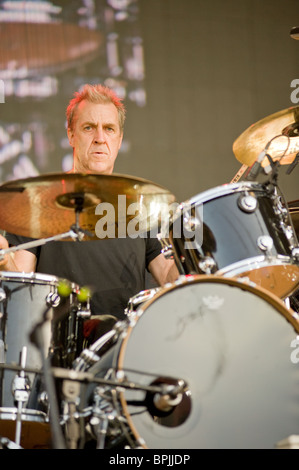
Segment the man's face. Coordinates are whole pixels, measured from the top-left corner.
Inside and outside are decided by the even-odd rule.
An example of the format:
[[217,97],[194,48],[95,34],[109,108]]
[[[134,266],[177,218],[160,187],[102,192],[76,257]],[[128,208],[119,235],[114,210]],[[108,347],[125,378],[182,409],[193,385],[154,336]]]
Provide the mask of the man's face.
[[115,161],[122,142],[122,133],[119,126],[118,113],[115,105],[111,103],[105,104],[92,103],[88,101],[82,101],[78,106],[75,112],[73,128],[67,130],[70,145],[73,147],[74,165],[74,171],[78,173],[112,174]]

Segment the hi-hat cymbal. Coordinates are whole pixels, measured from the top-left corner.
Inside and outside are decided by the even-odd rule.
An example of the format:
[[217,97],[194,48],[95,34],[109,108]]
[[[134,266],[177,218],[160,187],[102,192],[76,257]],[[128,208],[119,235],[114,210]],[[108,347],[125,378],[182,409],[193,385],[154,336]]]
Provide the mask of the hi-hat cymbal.
[[[175,197],[166,189],[150,181],[140,178],[117,174],[111,175],[75,174],[69,173],[56,173],[6,182],[0,186],[0,228],[8,232],[37,239],[46,238],[68,232],[76,220],[76,210],[80,211],[78,219],[80,229],[90,232],[92,236],[87,236],[83,239],[94,240],[105,238],[123,237],[135,232],[139,229],[148,231],[158,225],[164,216],[162,211],[175,201]],[[138,226],[136,216],[140,222]]]
[[[286,165],[292,163],[299,149],[299,106],[280,111],[265,118],[252,125],[239,136],[233,144],[233,151],[238,161],[250,167],[256,160],[259,155],[265,148],[269,144],[268,152],[270,156],[274,161],[283,156],[279,163]],[[266,158],[264,164],[263,166],[269,163]]]

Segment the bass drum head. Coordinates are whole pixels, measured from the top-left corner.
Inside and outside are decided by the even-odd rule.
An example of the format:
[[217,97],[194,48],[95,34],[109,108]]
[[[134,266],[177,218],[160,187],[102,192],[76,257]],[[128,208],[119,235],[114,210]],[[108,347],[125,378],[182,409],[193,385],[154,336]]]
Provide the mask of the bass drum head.
[[265,290],[228,278],[213,276],[191,276],[163,289],[137,311],[135,325],[129,327],[118,354],[118,368],[123,370],[128,380],[143,386],[153,385],[162,382],[177,383],[177,379],[182,379],[188,384],[180,403],[165,417],[150,411],[151,407],[140,407],[135,404],[145,399],[145,391],[127,390],[121,393],[121,404],[131,430],[139,446],[154,449],[276,448],[278,442],[294,434],[299,434],[299,374],[294,345],[299,329],[295,313],[286,309],[282,301]]

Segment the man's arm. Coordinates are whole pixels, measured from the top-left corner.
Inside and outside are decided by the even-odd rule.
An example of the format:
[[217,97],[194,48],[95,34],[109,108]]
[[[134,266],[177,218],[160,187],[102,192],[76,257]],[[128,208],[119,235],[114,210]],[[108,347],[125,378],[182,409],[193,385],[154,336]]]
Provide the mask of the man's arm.
[[[34,254],[26,250],[20,250],[15,252],[7,254],[2,258],[0,260],[0,271],[25,272],[34,272],[36,268],[36,258]],[[0,249],[7,249],[9,246],[7,240],[0,234]]]
[[179,274],[178,270],[173,260],[167,260],[163,254],[159,254],[157,257],[152,260],[149,264],[149,270],[152,275],[159,285],[162,286],[169,282],[174,282],[178,278]]

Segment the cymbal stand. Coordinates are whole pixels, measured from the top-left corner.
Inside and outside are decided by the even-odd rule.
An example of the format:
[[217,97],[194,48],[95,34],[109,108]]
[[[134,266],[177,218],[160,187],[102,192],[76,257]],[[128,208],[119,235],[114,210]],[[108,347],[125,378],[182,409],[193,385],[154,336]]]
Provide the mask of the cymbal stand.
[[7,254],[8,254],[21,250],[27,250],[34,247],[39,246],[45,245],[47,243],[53,241],[57,241],[62,239],[71,237],[71,238],[75,239],[79,238],[79,234],[77,234],[71,229],[70,231],[50,237],[44,239],[40,239],[10,247],[10,248],[0,250],[0,259],[1,259]]
[[27,353],[27,347],[23,347],[21,353],[20,361],[20,365],[21,369],[18,375],[14,377],[12,388],[14,396],[15,401],[17,405],[17,417],[16,422],[15,441],[16,445],[20,446],[21,440],[22,416],[22,412],[23,406],[28,402],[30,388],[29,384],[29,380],[24,371],[26,365]]
[[84,195],[79,194],[75,198],[75,223],[71,226],[69,231],[46,238],[38,239],[5,249],[0,249],[0,260],[6,255],[20,250],[27,250],[37,246],[41,246],[53,241],[58,241],[67,238],[71,238],[76,241],[82,241],[85,235],[93,237],[94,235],[90,232],[81,228],[79,222],[79,216],[83,209]]
[[[49,357],[46,358],[43,349],[43,339],[42,328],[47,318],[47,309],[39,323],[34,328],[31,333],[30,338],[40,352],[44,374],[45,387],[48,394],[50,407],[52,439],[54,448],[62,449],[66,448],[65,442],[59,419],[60,414],[56,396],[55,383],[54,378],[51,372],[51,361]],[[69,236],[76,240],[81,241],[87,232],[80,228],[79,223],[79,216],[83,207],[84,197],[81,196],[75,199],[76,207],[76,220],[74,225],[72,225],[70,231],[59,235],[21,245],[17,247],[23,249],[47,243],[51,241],[69,237]],[[76,448],[76,442],[78,438],[77,427],[74,417],[75,407],[74,409],[75,390],[77,391],[78,387],[66,381],[63,386],[64,392],[69,408],[71,418],[69,424],[70,431],[67,437],[68,443],[70,448]]]
[[68,449],[77,449],[79,438],[80,440],[80,426],[77,421],[76,418],[77,402],[79,398],[80,390],[80,383],[68,380],[64,380],[62,386],[62,391],[64,399],[65,405],[67,408],[67,412],[68,418],[65,423],[65,437]]
[[116,388],[97,386],[94,391],[92,411],[89,423],[96,438],[96,449],[105,449],[106,441],[109,434],[113,433],[116,440],[118,439],[118,434],[120,434],[123,438],[127,431],[122,422],[123,416],[119,413],[115,404],[114,394],[117,394]]
[[53,241],[57,241],[61,240],[65,238],[72,238],[72,239],[81,241],[84,235],[81,238],[81,231],[80,233],[76,233],[72,228],[70,231],[50,237],[44,239],[40,239],[25,243],[5,249],[1,249],[0,252],[0,259],[4,257],[7,254],[15,252],[21,250],[27,250],[34,247],[39,246],[45,245],[45,244]]
[[[37,324],[31,333],[30,338],[32,343],[36,346],[40,353],[42,364],[42,368],[44,376],[44,382],[45,388],[48,394],[49,404],[49,408],[51,428],[53,448],[58,449],[65,449],[65,445],[62,431],[60,426],[59,415],[59,409],[56,397],[56,392],[54,378],[51,372],[51,359],[45,356],[44,349],[44,340],[42,328],[44,324],[44,319],[38,324]],[[46,317],[46,314],[43,315]]]

